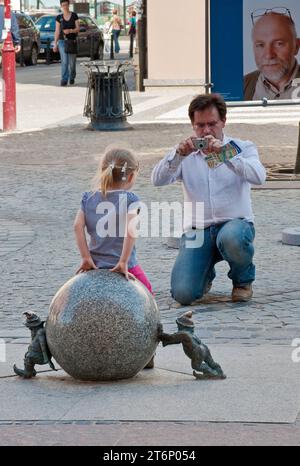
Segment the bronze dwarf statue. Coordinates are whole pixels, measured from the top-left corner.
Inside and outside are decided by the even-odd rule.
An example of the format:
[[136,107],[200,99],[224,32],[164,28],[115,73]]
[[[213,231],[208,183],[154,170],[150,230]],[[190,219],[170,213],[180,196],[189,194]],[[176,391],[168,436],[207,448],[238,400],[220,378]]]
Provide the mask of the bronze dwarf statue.
[[14,363],[13,369],[16,374],[24,378],[30,378],[35,376],[36,372],[34,368],[35,364],[41,365],[48,364],[52,368],[50,369],[56,370],[54,365],[51,360],[52,356],[48,347],[46,337],[46,333],[44,327],[45,321],[41,321],[41,320],[35,313],[31,312],[25,312],[22,314],[26,316],[25,326],[30,329],[31,333],[31,343],[29,346],[24,358],[24,369],[19,369]]
[[167,334],[161,331],[160,338],[164,347],[173,344],[182,344],[184,352],[191,360],[191,364],[193,371],[193,375],[198,379],[212,378],[225,379],[226,375],[224,374],[220,365],[213,360],[209,349],[194,333],[194,323],[192,319],[192,311],[189,311],[176,319],[178,330],[178,332],[171,334]]

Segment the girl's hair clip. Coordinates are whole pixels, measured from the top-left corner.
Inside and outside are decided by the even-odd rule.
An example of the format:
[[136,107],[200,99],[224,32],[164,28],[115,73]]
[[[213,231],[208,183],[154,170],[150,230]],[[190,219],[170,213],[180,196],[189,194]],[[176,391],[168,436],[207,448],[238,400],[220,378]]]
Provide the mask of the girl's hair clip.
[[113,162],[115,161],[111,162],[109,166],[111,172],[112,174],[112,172],[115,167],[115,162]]
[[122,167],[121,172],[122,174],[123,172],[122,181],[126,181],[127,177],[126,176],[127,167],[128,163],[126,162],[125,162]]

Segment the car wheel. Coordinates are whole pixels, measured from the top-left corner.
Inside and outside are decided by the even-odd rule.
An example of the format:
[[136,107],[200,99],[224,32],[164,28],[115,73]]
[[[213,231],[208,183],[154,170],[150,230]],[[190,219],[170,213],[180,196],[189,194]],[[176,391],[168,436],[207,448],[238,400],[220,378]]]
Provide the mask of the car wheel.
[[103,60],[104,58],[104,45],[101,41],[96,52],[94,55],[93,59],[96,60]]
[[31,54],[29,59],[27,63],[25,63],[31,66],[35,66],[37,65],[38,57],[38,50],[36,46],[37,45],[33,45],[32,49],[31,50]]

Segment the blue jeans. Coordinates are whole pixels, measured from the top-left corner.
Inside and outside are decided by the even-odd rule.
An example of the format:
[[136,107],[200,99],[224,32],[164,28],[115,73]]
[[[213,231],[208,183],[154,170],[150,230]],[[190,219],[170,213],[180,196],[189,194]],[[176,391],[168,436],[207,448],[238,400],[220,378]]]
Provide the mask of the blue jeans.
[[[255,230],[253,224],[244,219],[235,219],[225,223],[214,225],[205,229],[204,231],[192,230],[184,234],[181,239],[180,249],[172,271],[171,280],[171,293],[174,299],[183,305],[187,305],[202,297],[208,283],[212,282],[215,277],[215,263],[225,260],[229,263],[230,269],[228,276],[232,281],[234,286],[244,285],[249,284],[255,280],[255,267],[252,261],[254,253],[253,241],[255,236]],[[191,234],[196,239],[203,238],[203,242],[199,243],[195,242],[196,247],[192,247]]]
[[67,83],[70,77],[70,80],[75,80],[76,74],[76,54],[70,54],[65,52],[64,47],[64,43],[63,39],[58,41],[58,45],[61,61],[61,81],[65,82]]
[[119,53],[120,51],[119,38],[120,32],[122,31],[113,29],[112,31],[114,43],[115,45],[115,53]]

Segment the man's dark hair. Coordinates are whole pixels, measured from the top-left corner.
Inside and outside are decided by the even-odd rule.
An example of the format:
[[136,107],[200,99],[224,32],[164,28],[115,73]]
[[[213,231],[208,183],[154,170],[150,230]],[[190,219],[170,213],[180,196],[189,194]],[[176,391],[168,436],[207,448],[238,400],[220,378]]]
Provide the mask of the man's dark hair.
[[70,4],[70,0],[60,0],[60,5],[62,5],[62,3],[66,3]]
[[197,111],[202,111],[212,108],[210,107],[215,107],[218,111],[221,121],[225,120],[227,112],[226,104],[222,96],[218,94],[200,94],[193,99],[190,103],[188,113],[192,123],[194,119],[194,113]]

